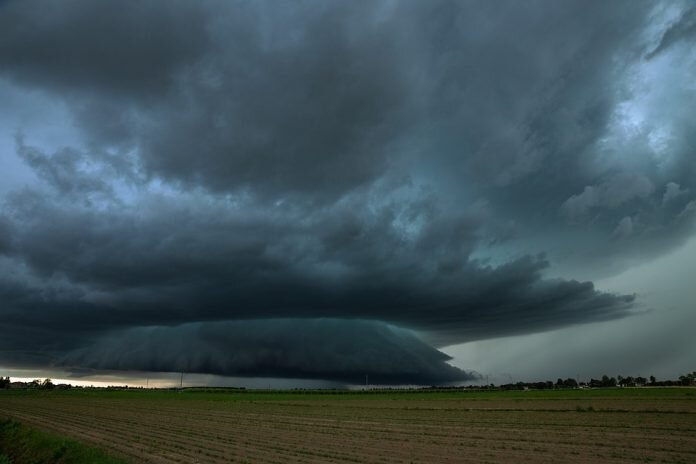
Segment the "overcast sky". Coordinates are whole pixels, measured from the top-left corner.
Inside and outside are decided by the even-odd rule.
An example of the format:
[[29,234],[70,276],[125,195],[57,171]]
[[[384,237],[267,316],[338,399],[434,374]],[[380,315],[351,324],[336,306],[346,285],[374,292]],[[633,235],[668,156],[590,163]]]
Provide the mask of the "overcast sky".
[[339,384],[374,383],[449,383],[475,380],[477,375],[491,375],[499,381],[616,374],[673,377],[693,369],[696,289],[688,276],[696,275],[696,149],[696,4],[691,1],[248,1],[142,1],[125,6],[118,1],[0,1],[0,366],[7,371],[136,377],[155,371],[249,378],[318,379]]

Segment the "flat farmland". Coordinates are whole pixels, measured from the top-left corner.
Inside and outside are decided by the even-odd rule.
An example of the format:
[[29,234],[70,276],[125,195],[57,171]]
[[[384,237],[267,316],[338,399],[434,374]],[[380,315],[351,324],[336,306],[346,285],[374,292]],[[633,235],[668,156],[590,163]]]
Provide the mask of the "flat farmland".
[[240,462],[304,463],[345,462],[364,463],[547,462],[625,462],[696,463],[696,388],[646,388],[626,389],[510,392],[446,392],[362,393],[218,392],[108,391],[86,390],[60,391],[0,391],[0,418],[10,417],[35,428],[76,439],[137,463],[203,463]]

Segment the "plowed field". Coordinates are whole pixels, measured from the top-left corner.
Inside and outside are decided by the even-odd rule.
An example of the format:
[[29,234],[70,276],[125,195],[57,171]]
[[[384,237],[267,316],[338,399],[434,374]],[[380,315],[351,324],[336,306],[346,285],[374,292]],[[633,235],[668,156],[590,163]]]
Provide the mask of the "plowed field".
[[9,416],[38,429],[69,436],[104,449],[135,463],[200,463],[237,462],[258,463],[327,462],[390,463],[517,462],[643,462],[696,463],[696,389],[638,389],[547,392],[493,392],[309,394],[273,393],[113,392],[82,391],[50,392],[0,392],[0,417]]

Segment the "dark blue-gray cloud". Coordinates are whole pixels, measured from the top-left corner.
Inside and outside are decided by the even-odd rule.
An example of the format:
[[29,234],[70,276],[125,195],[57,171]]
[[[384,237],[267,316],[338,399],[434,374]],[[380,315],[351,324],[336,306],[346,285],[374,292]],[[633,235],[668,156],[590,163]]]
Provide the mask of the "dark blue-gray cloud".
[[[691,236],[696,218],[696,179],[693,75],[696,59],[682,43],[692,42],[693,10],[646,1],[430,2],[305,2],[301,4],[143,1],[134,7],[72,0],[67,2],[11,1],[0,4],[0,78],[8,92],[38,92],[62,106],[78,134],[63,146],[37,146],[33,126],[13,128],[17,158],[33,171],[35,179],[5,195],[0,208],[0,331],[7,334],[0,349],[7,362],[37,355],[22,339],[41,340],[39,348],[53,359],[88,346],[113,347],[118,333],[138,338],[152,329],[166,338],[198,324],[232,324],[244,318],[255,331],[268,324],[290,353],[307,353],[297,334],[303,323],[321,333],[320,318],[332,318],[327,334],[348,341],[361,328],[385,334],[382,322],[409,329],[437,345],[530,332],[630,316],[636,297],[598,291],[590,281],[666,252]],[[294,374],[342,379],[339,367],[322,375],[304,366]],[[135,351],[126,364],[137,370],[152,365]],[[199,349],[219,356],[223,348],[200,339]],[[293,375],[292,369],[277,364],[263,375]],[[415,338],[399,337],[399,347],[423,348]],[[446,371],[440,357],[423,357]],[[110,350],[108,365],[120,365]]]
[[646,57],[652,58],[674,45],[681,42],[689,44],[693,43],[693,39],[696,38],[696,8],[692,7],[682,13],[678,19],[664,32],[658,45]]
[[447,365],[448,356],[425,344],[409,332],[375,322],[324,319],[314,320],[277,320],[211,323],[196,323],[173,327],[146,327],[117,332],[101,338],[95,343],[67,354],[57,364],[67,367],[76,366],[99,370],[105,370],[207,373],[230,376],[240,376],[310,378],[357,384],[362,383],[367,375],[373,384],[446,383],[475,379],[476,375]]
[[[344,207],[326,211],[305,222],[293,212],[243,214],[225,203],[204,206],[194,200],[195,212],[179,201],[167,201],[154,196],[152,205],[139,204],[135,212],[122,205],[104,210],[53,204],[40,194],[14,195],[12,207],[8,207],[15,229],[8,259],[22,261],[40,282],[35,289],[21,291],[19,301],[7,297],[3,318],[28,325],[81,325],[97,331],[111,326],[166,321],[174,323],[235,318],[318,317],[357,318],[387,321],[417,330],[449,333],[453,342],[546,329],[586,321],[626,316],[634,297],[597,292],[591,283],[543,278],[548,262],[542,257],[524,257],[496,266],[470,258],[478,222],[472,217],[453,218],[435,206],[426,209],[430,223],[413,238],[404,237],[402,227],[394,222],[404,205],[383,207],[370,216],[353,216],[352,210],[363,207],[366,200],[358,197]],[[30,311],[47,298],[28,299],[23,295],[44,289],[48,280],[57,282],[44,311]],[[50,306],[61,301],[65,294],[65,309],[51,313]],[[83,304],[96,308],[85,312]]]

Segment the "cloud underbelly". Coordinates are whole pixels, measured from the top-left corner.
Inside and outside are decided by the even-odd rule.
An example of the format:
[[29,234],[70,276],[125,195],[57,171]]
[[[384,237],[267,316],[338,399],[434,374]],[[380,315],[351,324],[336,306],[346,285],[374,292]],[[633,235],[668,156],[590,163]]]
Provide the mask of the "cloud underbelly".
[[141,327],[115,332],[100,338],[92,344],[68,353],[60,362],[64,367],[118,370],[202,373],[230,376],[313,378],[360,384],[368,376],[373,384],[428,384],[460,381],[476,378],[473,374],[448,365],[449,356],[425,344],[409,331],[378,322],[358,320],[318,319],[274,319],[195,323],[185,324],[171,327]]

